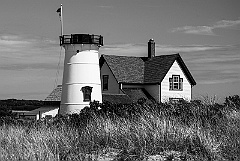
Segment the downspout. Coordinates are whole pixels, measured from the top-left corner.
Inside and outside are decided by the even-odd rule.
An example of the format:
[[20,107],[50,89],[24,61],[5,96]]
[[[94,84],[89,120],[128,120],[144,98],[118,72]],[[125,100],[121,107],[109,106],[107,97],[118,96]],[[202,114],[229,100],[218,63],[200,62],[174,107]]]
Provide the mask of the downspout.
[[160,100],[159,98],[159,103],[163,102],[162,101],[161,96],[161,82],[159,85],[159,96]]
[[122,83],[119,83],[119,94],[121,94],[122,90]]
[[192,101],[192,91],[193,85],[191,85],[191,97],[190,101]]

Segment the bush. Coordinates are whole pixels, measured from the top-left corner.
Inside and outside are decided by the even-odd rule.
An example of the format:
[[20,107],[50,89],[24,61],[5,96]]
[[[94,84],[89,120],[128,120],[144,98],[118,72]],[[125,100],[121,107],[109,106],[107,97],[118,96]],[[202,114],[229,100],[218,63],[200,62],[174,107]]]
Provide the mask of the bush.
[[13,116],[12,111],[11,109],[10,109],[5,106],[0,106],[0,118],[5,117],[9,116],[7,117],[12,116]]
[[237,95],[232,96],[226,97],[224,105],[228,107],[228,108],[240,110],[240,97]]
[[176,159],[183,160],[239,160],[240,156],[239,145],[240,141],[239,137],[240,133],[240,111],[235,110],[234,114],[231,110],[227,111],[226,105],[212,104],[205,104],[200,101],[182,102],[173,104],[169,103],[160,104],[148,104],[143,100],[139,100],[138,102],[130,105],[122,104],[112,104],[108,102],[101,103],[97,102],[92,102],[89,107],[85,107],[79,114],[65,115],[66,116],[59,115],[49,120],[42,120],[29,122],[19,123],[12,120],[15,124],[5,121],[0,128],[0,160],[88,160],[93,160],[101,156],[107,151],[113,149],[118,152],[116,156],[117,160],[142,160],[155,155],[159,155],[163,158],[170,160]]

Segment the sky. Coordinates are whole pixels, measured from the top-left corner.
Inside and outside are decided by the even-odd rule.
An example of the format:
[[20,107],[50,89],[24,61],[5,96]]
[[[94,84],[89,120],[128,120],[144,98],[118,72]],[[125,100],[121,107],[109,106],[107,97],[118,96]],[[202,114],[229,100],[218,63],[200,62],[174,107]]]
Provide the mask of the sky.
[[102,35],[104,38],[104,46],[100,48],[100,54],[135,56],[147,56],[147,43],[149,39],[153,38],[156,44],[156,55],[172,54],[179,53],[198,84],[193,87],[193,98],[198,99],[201,97],[214,97],[222,101],[226,96],[240,95],[240,0],[2,0],[0,8],[0,99],[7,99],[11,98],[22,99],[33,99],[42,100],[46,98],[56,86],[62,82],[64,51],[59,45],[59,36],[61,32],[60,19],[56,11],[63,3],[63,17],[64,35],[80,33]]

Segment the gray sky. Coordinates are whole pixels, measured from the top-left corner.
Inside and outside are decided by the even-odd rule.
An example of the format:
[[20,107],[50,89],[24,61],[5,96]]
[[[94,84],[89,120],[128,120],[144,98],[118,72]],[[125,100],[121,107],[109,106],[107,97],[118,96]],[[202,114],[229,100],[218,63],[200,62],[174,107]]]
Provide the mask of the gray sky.
[[240,0],[50,0],[5,0],[1,2],[0,9],[0,76],[1,80],[0,89],[0,99],[14,98],[23,99],[44,99],[53,89],[56,85],[54,80],[57,80],[57,84],[61,84],[64,54],[64,50],[62,50],[58,78],[56,76],[60,54],[59,40],[60,30],[60,24],[59,17],[56,11],[63,3],[64,34],[80,33],[99,34],[104,37],[104,45],[99,52],[106,54],[137,56],[147,56],[147,43],[150,38],[154,39],[156,43],[156,49],[157,55],[180,53],[187,66],[196,80],[197,85],[193,87],[193,97],[196,98],[202,95],[217,96],[220,100],[227,96],[236,94],[240,95],[240,12],[239,8],[240,4]]

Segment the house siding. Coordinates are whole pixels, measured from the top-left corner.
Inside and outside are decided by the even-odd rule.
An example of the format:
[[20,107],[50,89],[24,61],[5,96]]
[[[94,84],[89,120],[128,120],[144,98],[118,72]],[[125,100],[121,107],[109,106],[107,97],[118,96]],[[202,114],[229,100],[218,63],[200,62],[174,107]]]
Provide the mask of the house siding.
[[[109,76],[108,83],[108,90],[102,90],[102,94],[103,93],[119,94],[121,93],[119,87],[119,85],[111,71],[108,66],[106,62],[104,62],[103,67],[102,65],[100,73],[101,77],[101,82],[103,82],[103,75],[107,75]],[[103,89],[103,83],[102,85],[102,89]]]
[[42,115],[41,118],[44,117],[48,116],[46,115],[52,115],[50,116],[54,117],[58,114],[59,108],[56,108],[49,111],[45,112],[44,112],[40,115]]
[[[169,98],[182,98],[189,101],[191,100],[192,91],[191,89],[191,85],[187,78],[186,77],[184,73],[180,67],[177,61],[175,59],[175,61],[168,72],[164,78],[161,83],[161,102],[165,102],[169,101]],[[173,77],[171,76],[173,75],[180,75],[180,78],[183,78],[183,90],[179,91],[169,90],[169,78]]]

